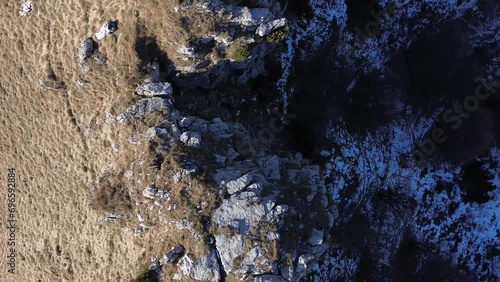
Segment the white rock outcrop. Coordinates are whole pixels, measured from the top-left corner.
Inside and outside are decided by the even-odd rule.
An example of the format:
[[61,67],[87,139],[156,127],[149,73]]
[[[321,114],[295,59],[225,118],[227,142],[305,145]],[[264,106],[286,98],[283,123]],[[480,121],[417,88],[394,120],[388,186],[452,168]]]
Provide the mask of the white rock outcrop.
[[227,192],[231,195],[241,191],[249,185],[252,179],[252,175],[246,174],[235,180],[230,181],[225,185],[227,189]]
[[287,22],[286,18],[281,18],[279,19],[273,20],[268,22],[262,23],[259,25],[255,33],[261,37],[267,35],[273,31],[280,28],[287,26]]
[[31,15],[34,9],[34,6],[31,0],[22,0],[20,4],[20,8],[19,15],[25,17]]
[[135,92],[139,95],[147,97],[164,96],[172,96],[173,92],[171,83],[165,82],[150,82],[152,83],[141,84],[136,87]]
[[95,35],[98,40],[101,40],[117,31],[118,27],[117,23],[112,21],[108,21],[104,23],[96,33]]
[[230,21],[241,26],[248,27],[252,26],[256,26],[264,22],[266,22],[273,18],[272,12],[267,8],[256,8],[250,9],[246,7],[235,6],[228,9],[231,13],[232,17],[231,17]]
[[183,132],[180,136],[180,141],[184,143],[189,147],[191,147],[198,148],[201,144],[201,139],[202,141],[201,134],[197,132],[185,131],[187,132]]

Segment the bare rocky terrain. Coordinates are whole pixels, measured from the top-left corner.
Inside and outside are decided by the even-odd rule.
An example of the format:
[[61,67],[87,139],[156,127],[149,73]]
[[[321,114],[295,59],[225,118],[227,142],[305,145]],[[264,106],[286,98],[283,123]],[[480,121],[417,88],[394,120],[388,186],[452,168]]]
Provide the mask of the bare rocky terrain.
[[[498,148],[499,24],[500,6],[493,1],[353,1],[197,0],[93,1],[71,0],[64,2],[22,0],[1,4],[4,15],[0,21],[1,62],[0,81],[1,182],[8,183],[4,171],[13,166],[17,172],[17,262],[15,275],[2,270],[0,281],[246,281],[265,282],[320,281],[499,281],[500,152]],[[2,228],[8,211],[1,208]]]

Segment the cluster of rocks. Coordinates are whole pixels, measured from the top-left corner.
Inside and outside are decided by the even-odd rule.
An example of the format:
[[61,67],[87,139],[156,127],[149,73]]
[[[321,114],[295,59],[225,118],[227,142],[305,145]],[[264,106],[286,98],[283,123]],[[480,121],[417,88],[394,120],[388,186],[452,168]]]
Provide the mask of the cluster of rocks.
[[[88,60],[92,57],[97,64],[102,64],[106,63],[107,59],[103,54],[99,52],[99,45],[90,37],[86,37],[80,44],[78,48],[78,55],[80,66],[84,71],[90,71],[90,67],[86,64]],[[108,21],[103,24],[99,30],[95,35],[98,40],[102,40],[107,36],[115,32],[118,29],[117,22]]]
[[[133,118],[142,119],[146,114],[165,110],[164,121],[131,139],[140,140],[137,136],[141,136],[147,141],[157,137],[163,139],[166,143],[181,142],[190,147],[203,149],[205,136],[215,140],[221,144],[227,145],[227,150],[213,155],[213,160],[219,164],[218,169],[211,171],[215,183],[220,189],[219,194],[224,196],[219,205],[212,213],[211,224],[214,228],[212,251],[207,256],[197,257],[179,246],[174,247],[164,255],[164,263],[174,263],[179,267],[172,280],[192,279],[198,281],[220,281],[222,272],[227,276],[232,276],[243,281],[300,281],[327,251],[326,238],[336,216],[336,211],[332,210],[319,166],[309,164],[298,155],[281,157],[260,152],[254,160],[245,159],[230,145],[240,138],[251,138],[241,124],[225,122],[218,118],[209,121],[193,116],[185,115],[175,109],[169,101],[172,91],[168,90],[165,95],[146,95],[114,119],[120,122]],[[170,198],[169,191],[148,184],[141,194],[146,200],[154,200],[156,205],[163,206]],[[196,172],[198,168],[196,156],[183,161],[173,176],[173,182],[179,182],[184,177]],[[299,238],[296,247],[292,250],[281,249],[282,232],[308,234],[303,238]],[[178,230],[187,228],[195,238],[203,238],[192,228],[188,218],[175,223]],[[150,77],[149,81],[144,81],[141,89],[151,89],[153,83],[167,85],[167,82],[158,82],[156,77]],[[296,226],[286,222],[285,218],[299,216],[304,223]],[[136,235],[147,231],[147,227],[138,215],[140,223],[136,229]],[[325,224],[315,225],[306,216],[324,218]],[[301,195],[294,194],[296,186],[301,188]]]
[[108,60],[98,51],[98,47],[97,43],[91,38],[89,37],[83,40],[80,44],[78,48],[78,54],[80,66],[83,70],[88,71],[90,71],[90,67],[87,66],[87,61],[92,57],[98,65],[99,64],[103,64]]
[[264,36],[277,29],[286,26],[287,22],[286,18],[275,18],[281,14],[279,3],[271,1],[267,3],[262,3],[260,7],[252,8],[237,6],[227,6],[222,9],[227,16],[229,21],[245,28],[260,36]]
[[[205,35],[191,42],[189,46],[179,46],[177,54],[182,60],[190,63],[186,66],[178,66],[177,70],[181,72],[176,79],[176,83],[183,87],[192,87],[211,88],[221,83],[229,80],[242,84],[259,75],[265,73],[263,61],[276,47],[275,43],[260,39],[275,30],[285,28],[287,24],[286,18],[282,17],[283,11],[278,1],[267,0],[265,1],[254,1],[251,8],[244,6],[227,5],[221,1],[209,1],[198,3],[196,9],[200,14],[199,16],[214,18],[223,29],[214,31],[214,34]],[[240,45],[248,48],[249,53],[246,59],[242,61],[233,59],[229,53],[230,49]],[[181,13],[186,9],[190,9],[194,7],[181,7],[176,10]],[[236,76],[231,75],[236,71],[243,74]],[[212,51],[218,56],[210,56]],[[197,72],[196,76],[190,75]]]

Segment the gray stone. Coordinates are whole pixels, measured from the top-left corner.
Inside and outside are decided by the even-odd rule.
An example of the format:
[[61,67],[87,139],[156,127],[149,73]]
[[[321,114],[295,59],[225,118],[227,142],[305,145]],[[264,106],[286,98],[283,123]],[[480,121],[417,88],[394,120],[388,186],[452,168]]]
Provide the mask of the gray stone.
[[244,240],[243,235],[235,235],[229,238],[228,238],[223,235],[216,235],[215,237],[216,243],[216,247],[219,253],[223,269],[224,269],[226,273],[230,273],[233,269],[233,262],[235,258],[243,254],[244,250]]
[[220,272],[220,268],[215,251],[212,251],[210,254],[199,259],[197,259],[191,255],[185,255],[179,260],[178,265],[182,273],[187,277],[193,279],[197,281],[210,282],[219,282],[221,279]]
[[99,219],[99,221],[105,221],[103,222],[112,221],[123,219],[129,219],[132,217],[128,215],[119,214],[115,213],[111,213]]
[[240,156],[241,155],[232,148],[229,148],[227,152],[227,154],[226,154],[229,159],[230,160],[234,160]]
[[208,131],[214,135],[214,136],[219,137],[228,133],[228,130],[229,128],[227,124],[223,122],[214,122],[208,126]]
[[247,187],[250,183],[252,180],[252,175],[246,174],[235,180],[230,181],[225,185],[229,194],[234,194],[241,191]]
[[194,68],[195,70],[199,70],[207,67],[211,64],[211,60],[205,60],[195,65]]
[[195,173],[197,170],[197,165],[195,160],[191,159],[186,159],[188,160],[183,160],[180,165],[182,167],[173,175],[174,182],[178,182],[184,177],[191,174],[191,173]]
[[19,13],[21,17],[22,15],[23,17],[31,15],[34,9],[34,6],[31,0],[22,0],[20,4],[20,9]]
[[78,48],[78,53],[79,57],[80,65],[84,65],[90,57],[91,57],[95,50],[94,47],[94,41],[90,38],[85,38],[81,43]]
[[249,230],[250,226],[256,226],[262,219],[265,214],[265,209],[263,205],[257,203],[260,199],[256,193],[252,191],[244,191],[231,197],[228,199],[224,199],[220,207],[215,210],[212,217],[214,223],[220,226],[226,226],[238,229],[241,234],[245,234]]
[[287,205],[278,205],[266,215],[266,221],[270,222],[274,222],[279,221],[279,217],[287,212],[289,208]]
[[233,270],[234,273],[246,274],[259,275],[266,273],[277,273],[278,271],[277,266],[266,257],[266,252],[261,246],[257,245],[257,246],[253,248],[243,256],[242,262],[238,265],[236,269]]
[[280,18],[282,19],[278,19],[260,24],[256,30],[256,34],[260,36],[265,36],[275,30],[286,26],[287,22],[286,18]]
[[146,217],[145,216],[141,214],[137,214],[137,215],[139,222],[143,222],[146,221]]
[[183,55],[187,57],[188,58],[194,58],[195,54],[196,54],[194,49],[193,47],[189,47],[181,46],[177,51],[178,53]]
[[179,121],[179,127],[186,129],[190,131],[201,132],[206,132],[208,127],[208,122],[202,119],[196,117],[190,116],[186,116],[188,117],[182,117]]
[[143,118],[147,113],[151,113],[158,112],[162,110],[171,110],[171,105],[167,99],[160,97],[154,97],[150,98],[145,98],[141,99],[131,106],[123,113],[117,116],[117,122],[123,122],[133,117],[136,118]]
[[105,64],[107,62],[107,58],[99,52],[97,51],[93,53],[93,57],[97,64]]
[[277,156],[269,156],[271,157],[267,157],[260,159],[259,159],[258,163],[260,168],[261,168],[264,175],[268,180],[280,180],[281,178],[280,171],[280,167],[279,160]]
[[260,275],[254,279],[254,282],[288,282],[284,278],[278,275]]
[[158,191],[158,188],[154,186],[150,185],[149,185],[143,190],[142,195],[147,198],[154,199]]
[[187,132],[183,132],[180,137],[180,141],[184,143],[189,147],[192,147],[196,148],[200,147],[201,143],[201,134],[197,132],[185,131]]
[[269,232],[266,237],[266,238],[268,241],[272,241],[276,240],[276,241],[280,239],[280,234],[277,232]]
[[142,223],[138,225],[134,230],[134,235],[137,236],[145,232],[146,232],[147,228],[144,224],[143,225]]
[[147,141],[152,141],[156,135],[156,131],[154,127],[150,127],[152,128],[149,128],[143,133],[141,137]]
[[167,130],[164,128],[158,127],[154,127],[155,133],[155,135],[163,139],[167,139],[169,138],[169,134]]
[[147,75],[147,76],[144,81],[147,83],[154,83],[159,82],[160,76],[160,71],[159,62],[156,60],[155,60],[152,62],[147,63],[147,64],[144,69],[146,71]]
[[232,15],[230,21],[244,27],[256,26],[262,23],[270,20],[273,16],[271,12],[268,8],[258,8],[250,9],[247,7],[240,7],[236,6],[234,7],[230,7],[229,10]]
[[173,92],[171,83],[165,82],[152,82],[150,83],[142,84],[136,87],[135,92],[139,95],[147,97],[164,96],[171,96]]
[[164,205],[162,204],[165,202],[166,202],[170,201],[171,197],[171,195],[168,191],[162,190],[161,189],[162,193],[158,193],[156,194],[161,196],[156,200],[154,204],[158,206]]
[[222,164],[226,161],[227,157],[221,155],[215,154],[214,155],[215,161],[220,164]]
[[294,268],[293,264],[291,265],[282,265],[280,268],[280,273],[285,280],[291,281],[294,274]]
[[319,245],[323,243],[323,238],[324,234],[323,231],[316,229],[312,229],[310,236],[308,240],[309,244],[310,244],[313,246]]
[[181,245],[177,245],[173,247],[172,248],[169,252],[164,255],[164,258],[165,262],[170,263],[174,263],[180,256],[184,250],[184,247]]
[[96,33],[95,35],[98,40],[101,40],[110,35],[116,32],[118,27],[116,22],[108,21],[106,21]]

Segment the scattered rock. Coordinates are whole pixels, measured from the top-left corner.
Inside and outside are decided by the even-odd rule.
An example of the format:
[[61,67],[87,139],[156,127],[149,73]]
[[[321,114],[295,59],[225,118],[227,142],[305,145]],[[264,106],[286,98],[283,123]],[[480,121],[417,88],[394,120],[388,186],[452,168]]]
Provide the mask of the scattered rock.
[[117,119],[118,122],[123,122],[132,117],[137,118],[143,118],[147,113],[151,113],[158,112],[162,110],[171,110],[171,105],[166,98],[159,97],[153,97],[141,99],[131,106],[123,113],[118,116]]
[[141,214],[137,214],[137,215],[139,222],[143,222],[146,221],[146,217],[145,216]]
[[31,15],[34,9],[34,6],[31,0],[22,0],[20,4],[20,16],[26,17],[27,16]]
[[164,96],[172,96],[173,90],[172,91],[172,86],[170,83],[166,82],[152,82],[150,83],[142,84],[138,86],[135,90],[135,92],[139,95],[147,97]]
[[276,240],[276,241],[280,239],[280,235],[279,232],[269,232],[266,237],[267,240],[270,241]]
[[316,229],[312,229],[310,237],[308,241],[310,245],[311,244],[313,246],[319,245],[323,243],[323,231]]
[[267,214],[266,215],[266,221],[269,222],[275,222],[279,221],[280,217],[281,216],[285,214],[288,210],[290,208],[286,205],[277,205]]
[[177,245],[173,247],[172,248],[169,252],[164,255],[164,258],[165,262],[170,263],[174,263],[180,256],[184,250],[184,247],[181,245]]
[[147,226],[143,225],[145,224],[142,224],[142,223],[138,225],[134,230],[134,235],[137,236],[145,232],[146,232],[147,228]]
[[229,127],[228,125],[218,118],[216,118],[212,121],[213,123],[208,126],[208,131],[217,137],[223,136],[224,135],[228,133]]
[[111,213],[111,214],[105,216],[99,219],[99,221],[105,221],[103,222],[112,221],[123,219],[130,219],[132,218],[128,215],[119,214],[115,213]]
[[108,60],[99,52],[98,51],[98,46],[96,42],[91,38],[85,38],[81,43],[78,48],[78,54],[80,65],[81,68],[85,71],[90,71],[90,69],[86,64],[89,58],[93,57],[97,64],[103,64]]
[[153,199],[155,198],[157,193],[158,193],[158,188],[154,186],[150,185],[143,190],[142,195],[147,198]]
[[91,57],[95,50],[94,47],[94,41],[90,38],[85,38],[81,43],[78,48],[79,57],[80,63],[81,66],[85,65],[85,64],[90,57]]
[[195,52],[194,48],[190,47],[181,46],[177,51],[178,53],[183,55],[187,57],[188,58],[194,58],[195,56]]
[[259,160],[258,162],[259,166],[262,170],[265,177],[269,180],[280,180],[281,178],[280,171],[280,167],[279,160],[277,156],[269,156],[271,157],[266,157]]
[[254,247],[243,256],[243,260],[240,264],[236,266],[237,268],[233,270],[234,273],[245,274],[260,275],[266,273],[278,273],[277,263],[272,261],[266,257],[266,251],[260,246],[258,245]]
[[150,271],[154,271],[155,273],[156,278],[158,279],[161,277],[162,273],[161,264],[157,256],[156,255],[152,255],[150,258],[151,263],[149,269]]
[[226,184],[227,192],[231,195],[241,191],[249,185],[252,180],[252,176],[248,174],[246,174],[236,180],[230,181]]
[[94,51],[93,57],[97,64],[105,64],[107,60],[107,58],[99,52],[97,50],[95,53]]
[[230,7],[229,11],[231,12],[231,17],[230,21],[238,25],[246,27],[255,26],[268,21],[274,16],[268,8],[256,8],[250,9],[247,7],[242,7],[236,6],[234,7]]
[[184,143],[189,147],[191,147],[198,148],[201,144],[201,134],[196,132],[186,131],[187,132],[183,132],[180,137],[180,141]]
[[184,177],[192,173],[195,173],[197,170],[197,165],[195,160],[189,159],[181,162],[181,169],[178,171],[176,173],[173,177],[174,178],[174,182],[178,182]]
[[273,31],[279,28],[285,27],[287,25],[287,21],[286,18],[281,18],[275,20],[263,23],[259,25],[256,31],[256,34],[262,37],[267,35]]
[[254,279],[254,282],[288,282],[283,277],[276,275],[260,275]]
[[234,160],[240,156],[241,155],[232,148],[229,148],[226,155],[229,160]]
[[146,79],[145,77],[144,82],[149,83],[154,83],[159,82],[160,78],[160,70],[159,63],[157,59],[154,60],[154,61],[147,63],[145,67],[143,68],[144,70],[147,74]]
[[189,254],[184,256],[179,260],[178,265],[182,273],[187,277],[193,279],[197,281],[210,282],[219,282],[221,278],[220,273],[220,268],[215,251],[212,251],[210,254],[199,259],[196,259],[193,255]]
[[204,132],[207,131],[208,126],[208,122],[202,119],[196,117],[190,116],[186,116],[188,117],[182,117],[179,121],[179,126],[190,131],[200,132]]
[[133,173],[133,171],[131,170],[129,170],[125,172],[124,175],[125,178],[128,179],[131,177],[132,177]]
[[117,31],[118,27],[118,25],[117,21],[106,21],[108,22],[104,23],[95,35],[98,40],[102,40],[103,39],[107,36],[112,34]]
[[215,154],[214,153],[215,160],[218,164],[222,164],[226,161],[227,157],[221,155]]

